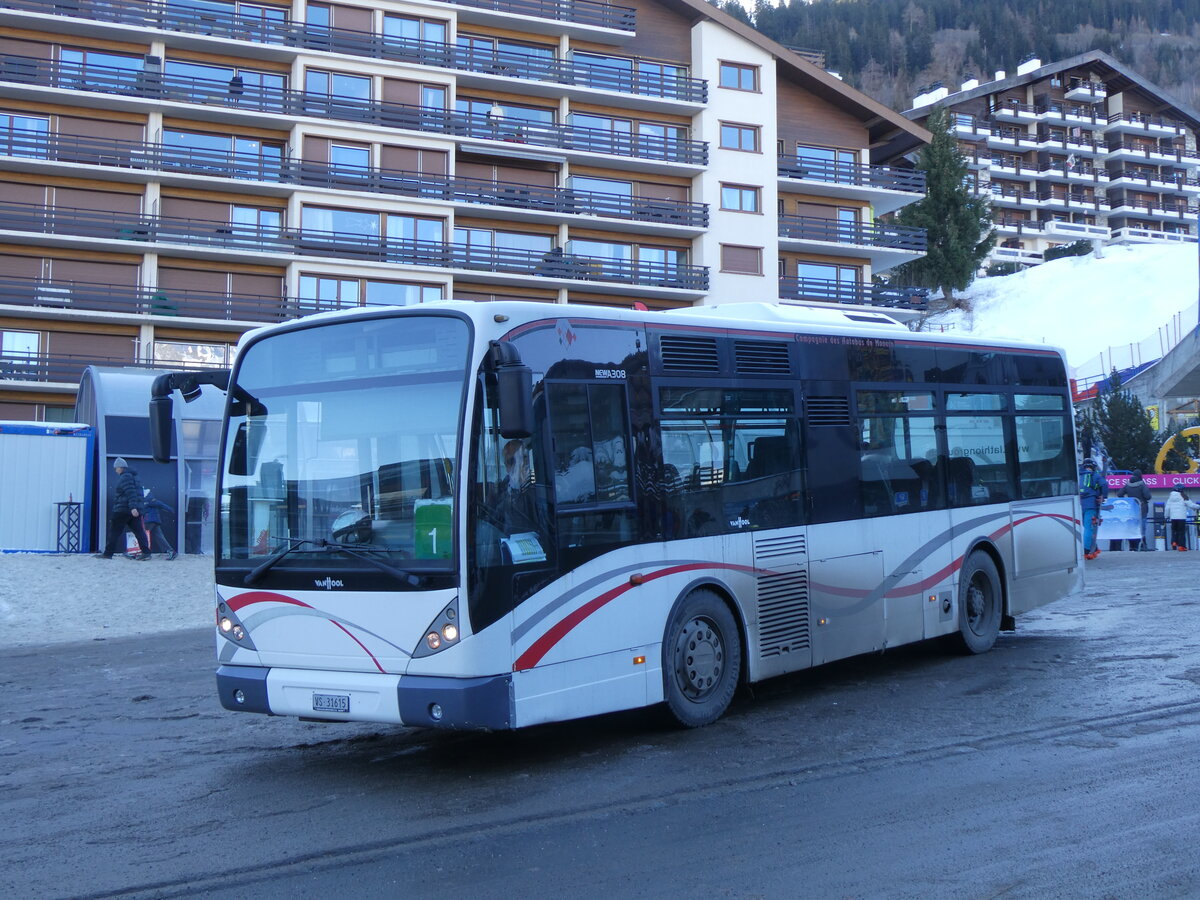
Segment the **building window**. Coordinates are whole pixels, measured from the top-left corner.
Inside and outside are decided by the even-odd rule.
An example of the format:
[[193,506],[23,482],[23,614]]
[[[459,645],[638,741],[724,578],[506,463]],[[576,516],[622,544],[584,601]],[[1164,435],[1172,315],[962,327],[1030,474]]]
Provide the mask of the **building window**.
[[760,204],[761,188],[755,187],[722,183],[721,188],[721,209],[735,211],[757,213],[761,211]]
[[330,167],[339,174],[361,175],[366,173],[370,166],[370,148],[365,146],[353,145],[331,142],[329,153]]
[[411,305],[443,299],[443,285],[414,282],[388,281],[305,274],[300,276],[299,289],[299,298],[302,311],[306,313],[317,311],[347,308],[365,305]]
[[0,154],[16,157],[38,158],[47,156],[48,149],[46,143],[49,132],[49,119],[45,117],[38,117],[19,114],[0,112]]
[[757,92],[759,88],[759,68],[755,66],[725,62],[721,62],[719,70],[719,85],[723,88]]
[[33,365],[37,360],[40,347],[40,332],[33,332],[2,330],[0,334],[0,378],[4,374],[18,373],[25,367]]
[[278,180],[282,164],[283,143],[228,135],[202,133],[166,128],[162,134],[162,146],[182,152],[167,156],[167,165],[177,165],[189,171],[209,172],[228,177],[262,180]]
[[389,37],[399,38],[404,41],[421,41],[435,43],[446,43],[448,32],[448,22],[441,20],[392,15],[388,14],[384,19],[384,34]]
[[231,349],[229,345],[217,343],[195,343],[155,340],[152,347],[153,361],[157,363],[181,364],[197,366],[227,367],[230,363]]
[[758,152],[760,144],[759,145],[760,130],[758,126],[743,125],[722,122],[720,128],[720,144],[721,148],[750,152]]
[[721,254],[721,272],[757,275],[762,275],[762,248],[722,244],[720,248]]
[[307,70],[305,81],[305,89],[307,93],[342,99],[370,100],[371,96],[371,79],[367,77],[351,75],[343,73],[314,70]]
[[286,75],[258,71],[239,67],[225,67],[173,60],[167,60],[164,66],[164,73],[174,79],[196,79],[192,86],[172,85],[188,92],[194,102],[210,103],[213,99],[212,82],[225,82],[228,95],[233,98],[244,96],[261,98],[266,97],[277,98],[287,86]]

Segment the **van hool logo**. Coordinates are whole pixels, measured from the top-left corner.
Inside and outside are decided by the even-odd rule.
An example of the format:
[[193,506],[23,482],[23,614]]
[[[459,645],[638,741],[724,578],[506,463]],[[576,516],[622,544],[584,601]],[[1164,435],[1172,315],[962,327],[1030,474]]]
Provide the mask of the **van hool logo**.
[[335,588],[340,588],[344,586],[342,581],[327,576],[327,578],[315,580],[314,583],[316,587],[322,587],[328,590]]
[[730,527],[737,528],[741,528],[749,525],[752,523],[743,517],[739,516],[739,517],[729,522]]

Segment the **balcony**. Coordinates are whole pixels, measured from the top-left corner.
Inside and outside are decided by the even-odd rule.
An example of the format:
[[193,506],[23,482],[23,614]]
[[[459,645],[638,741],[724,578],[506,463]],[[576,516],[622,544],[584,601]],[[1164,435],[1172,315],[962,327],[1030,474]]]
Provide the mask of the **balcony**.
[[992,149],[1016,149],[1031,150],[1036,148],[1039,143],[1035,135],[1023,128],[1007,126],[996,126],[986,140],[987,146]]
[[1054,102],[1037,104],[1036,109],[1039,120],[1049,123],[1068,124],[1074,124],[1085,123],[1091,125],[1099,125],[1105,122],[1104,117],[1094,107]]
[[971,141],[980,140],[991,133],[991,126],[988,121],[966,113],[951,113],[951,124],[953,132],[960,140]]
[[1112,239],[1114,243],[1145,243],[1168,244],[1197,243],[1196,235],[1183,232],[1163,231],[1134,226],[1129,226],[1112,230]]
[[1141,113],[1116,113],[1108,117],[1105,129],[1107,133],[1124,133],[1160,136],[1185,136],[1189,130],[1184,122]]
[[888,307],[904,309],[927,309],[932,290],[926,287],[908,286],[862,282],[841,282],[824,279],[779,276],[779,292],[782,299],[814,301],[831,303]]
[[0,356],[0,382],[9,381],[68,385],[72,388],[77,387],[84,369],[92,365],[105,367],[136,368],[204,369],[213,367],[200,364],[174,361],[157,363],[136,361],[127,357],[103,357],[84,355],[38,353],[30,355],[12,356]]
[[1032,105],[1021,103],[1015,100],[1009,100],[995,106],[990,112],[990,118],[997,122],[1024,123],[1036,121],[1039,117],[1038,109]]
[[1200,150],[1168,145],[1151,145],[1117,140],[1109,143],[1107,149],[1110,159],[1115,161],[1128,160],[1149,160],[1157,164],[1168,163],[1191,166],[1200,165]]
[[864,224],[817,217],[779,216],[780,248],[784,250],[820,252],[857,250],[854,255],[868,257],[874,269],[885,269],[920,257],[927,251],[927,236],[924,229],[876,224]]
[[[708,204],[633,197],[524,184],[442,176],[409,171],[350,166],[242,153],[215,151],[140,142],[14,129],[0,135],[0,156],[10,157],[12,166],[28,170],[58,163],[66,174],[82,164],[171,175],[198,176],[275,185],[291,185],[409,197],[505,208],[527,214],[531,220],[554,221],[584,215],[621,220],[646,233],[670,233],[680,228],[704,229],[708,225]],[[195,185],[189,176],[177,182]]]
[[1061,161],[1043,166],[1040,171],[1042,176],[1049,181],[1065,181],[1073,183],[1107,184],[1111,180],[1107,171],[1090,164],[1082,162],[1069,163],[1065,161]]
[[[303,49],[426,65],[453,70],[618,92],[641,96],[696,103],[707,101],[707,81],[688,77],[673,77],[517,53],[488,52],[445,43],[405,39],[388,35],[274,20],[217,9],[198,9],[131,0],[118,6],[106,0],[2,0],[0,8],[85,19],[91,21]],[[593,5],[612,12],[617,7]]]
[[993,224],[997,231],[1004,234],[1023,234],[1029,232],[1041,232],[1045,223],[1030,219],[1024,219],[1011,216],[1000,216],[994,219]]
[[1043,261],[1043,254],[1029,249],[1021,248],[995,247],[987,257],[994,263],[1013,263],[1021,265],[1034,265]]
[[1111,214],[1112,218],[1133,216],[1168,221],[1195,221],[1199,209],[1196,204],[1181,200],[1174,202],[1161,202],[1143,201],[1125,197],[1110,198]]
[[446,135],[451,137],[503,142],[699,166],[707,165],[707,142],[657,135],[636,134],[558,124],[544,124],[507,119],[493,120],[486,115],[451,112],[441,108],[345,98],[226,81],[166,75],[158,70],[133,71],[114,67],[68,64],[27,57],[0,55],[0,88],[21,84],[18,94],[28,99],[28,85],[134,98],[156,107],[162,102],[195,104],[216,109],[283,116],[289,126],[297,115],[369,124],[374,126]]
[[233,224],[226,222],[0,202],[0,229],[21,236],[46,235],[90,239],[85,243],[67,240],[68,244],[94,247],[94,241],[136,242],[151,249],[163,244],[185,247],[203,256],[244,258],[246,253],[276,257],[316,256],[510,276],[534,276],[564,282],[595,282],[703,293],[709,288],[707,267],[672,263],[645,262],[565,254],[559,248],[545,252],[383,237],[363,234]]
[[1036,208],[1040,202],[1032,187],[1026,188],[1014,188],[1001,185],[997,183],[991,183],[990,190],[992,203],[999,207]]
[[1074,101],[1090,103],[1098,103],[1107,99],[1107,89],[1105,84],[1101,82],[1093,82],[1082,79],[1072,79],[1069,83],[1065,92],[1065,98]]
[[[299,299],[278,296],[232,295],[195,291],[151,289],[98,283],[72,282],[7,277],[0,279],[0,305],[106,313],[181,317],[263,323],[284,321],[316,310],[308,308]],[[307,301],[311,307],[316,301]]]
[[1109,209],[1109,202],[1102,196],[1089,196],[1081,192],[1044,191],[1038,194],[1039,204],[1045,209],[1075,212],[1084,211],[1106,213]]
[[1186,170],[1181,169],[1174,172],[1160,172],[1152,168],[1148,171],[1137,167],[1123,168],[1115,169],[1109,173],[1111,187],[1134,188],[1141,190],[1168,191],[1174,192],[1200,189],[1200,185],[1195,177],[1189,178]]
[[835,162],[814,157],[796,156],[780,156],[778,163],[778,174],[782,189],[793,191],[802,186],[804,193],[821,196],[851,198],[871,203],[877,216],[890,212],[921,199],[925,190],[925,176],[923,172],[853,163]]
[[1073,241],[1081,239],[1094,239],[1107,240],[1109,236],[1109,229],[1105,226],[1053,220],[1044,223],[1043,232],[1048,238],[1058,237]]
[[457,16],[463,21],[478,21],[517,27],[528,27],[510,18],[514,16],[525,18],[542,19],[567,25],[575,24],[620,31],[631,35],[636,32],[636,10],[593,0],[451,0],[447,5],[461,7]]

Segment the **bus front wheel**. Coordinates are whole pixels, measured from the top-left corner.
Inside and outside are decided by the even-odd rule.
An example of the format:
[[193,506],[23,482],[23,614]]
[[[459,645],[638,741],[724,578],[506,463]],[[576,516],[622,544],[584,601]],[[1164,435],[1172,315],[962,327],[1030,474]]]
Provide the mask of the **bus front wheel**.
[[997,639],[1002,615],[1002,594],[999,573],[991,557],[984,552],[975,552],[968,557],[962,569],[959,588],[959,632],[956,643],[961,651],[971,654],[984,653],[991,649]]
[[725,712],[733,698],[741,674],[742,648],[736,623],[726,604],[714,592],[702,589],[692,592],[678,604],[667,627],[663,648],[663,666],[666,702],[673,717],[684,727],[698,727],[713,722]]

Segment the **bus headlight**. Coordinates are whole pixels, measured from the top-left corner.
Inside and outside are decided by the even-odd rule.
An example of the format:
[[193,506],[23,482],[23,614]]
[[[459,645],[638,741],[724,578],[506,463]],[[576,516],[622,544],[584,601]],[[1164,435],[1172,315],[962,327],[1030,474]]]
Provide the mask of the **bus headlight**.
[[216,612],[216,622],[219,635],[237,647],[252,650],[256,650],[254,643],[250,638],[247,630],[236,614],[225,602],[221,600],[218,604]]
[[430,624],[421,640],[412,654],[414,658],[426,656],[439,652],[459,642],[461,635],[459,620],[458,599],[454,598]]

